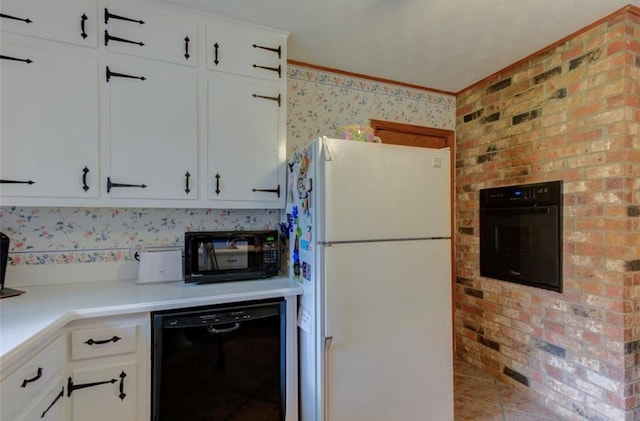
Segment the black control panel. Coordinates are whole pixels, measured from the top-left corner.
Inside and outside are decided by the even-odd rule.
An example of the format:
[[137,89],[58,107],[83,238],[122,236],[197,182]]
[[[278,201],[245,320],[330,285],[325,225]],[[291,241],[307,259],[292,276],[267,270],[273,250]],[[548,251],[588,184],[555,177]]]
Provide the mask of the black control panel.
[[267,238],[262,244],[262,248],[263,262],[264,273],[266,277],[278,275],[279,265],[277,247],[278,247],[278,243],[276,239]]
[[279,310],[277,306],[270,305],[261,307],[249,307],[241,309],[221,309],[218,311],[202,312],[198,313],[192,312],[179,313],[174,317],[164,317],[162,323],[162,327],[166,329],[202,326],[209,326],[233,323],[262,318],[278,315]]
[[536,206],[561,205],[562,201],[562,181],[549,182],[532,184],[483,189],[480,192],[481,207],[486,207],[490,208],[503,207]]

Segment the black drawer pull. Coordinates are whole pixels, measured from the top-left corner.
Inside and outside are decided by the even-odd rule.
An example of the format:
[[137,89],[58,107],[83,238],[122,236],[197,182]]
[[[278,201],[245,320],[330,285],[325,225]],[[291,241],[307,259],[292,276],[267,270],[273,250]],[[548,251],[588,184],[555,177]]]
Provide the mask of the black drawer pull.
[[184,38],[185,44],[185,51],[184,58],[188,60],[190,56],[189,51],[189,44],[190,40],[188,36]]
[[215,175],[216,181],[216,189],[215,191],[216,195],[219,195],[221,191],[220,188],[220,175],[218,174]]
[[48,407],[42,413],[40,418],[44,418],[49,410],[64,396],[64,388],[63,386],[60,392]]
[[82,181],[83,185],[82,189],[86,192],[90,189],[87,183],[87,174],[91,171],[85,166],[82,171],[83,172]]
[[25,59],[8,56],[4,55],[0,55],[0,59],[5,60],[9,60],[23,62],[28,64],[34,62],[30,59]]
[[216,43],[214,45],[214,64],[217,66],[219,63],[218,57],[219,45],[220,44]]
[[85,30],[85,22],[86,22],[88,18],[85,13],[81,17],[81,37],[84,39],[86,39],[88,35],[87,34]]
[[29,383],[34,382],[38,380],[42,377],[43,373],[43,368],[41,367],[40,366],[37,370],[37,375],[30,379],[24,379],[20,387],[23,388],[25,388]]
[[90,346],[95,345],[99,345],[106,344],[112,342],[114,343],[122,339],[122,338],[119,337],[114,335],[112,338],[104,340],[95,340],[91,338],[84,342],[86,344]]
[[27,23],[32,23],[33,21],[27,18],[22,18],[9,15],[0,13],[0,18],[4,18],[14,20],[21,21]]
[[109,42],[109,41],[113,41],[126,43],[133,44],[141,46],[142,46],[146,45],[142,42],[139,42],[126,39],[115,36],[110,35],[107,30],[105,30],[104,37],[104,45],[107,46]]
[[191,190],[190,191],[189,184],[190,178],[191,176],[189,172],[187,171],[185,175],[186,183],[185,190],[186,194],[189,194]]
[[278,74],[279,78],[281,78],[281,66],[280,64],[277,68],[273,67],[270,67],[253,64],[253,67],[256,68],[263,69],[275,72]]
[[277,97],[264,96],[255,94],[251,95],[255,98],[258,98],[265,99],[277,102],[277,103],[280,108],[281,104],[281,96],[279,93]]
[[263,49],[269,51],[279,54],[278,55],[279,60],[281,57],[281,46],[278,46],[278,48],[267,47],[254,44],[253,43],[253,48]]
[[106,7],[104,10],[104,21],[105,25],[108,24],[109,19],[113,19],[131,22],[142,24],[146,23],[142,20],[138,20],[118,15],[110,13]]
[[120,377],[119,392],[119,397],[121,400],[122,401],[126,397],[126,393],[124,393],[124,378],[127,376],[125,372],[123,371],[122,371],[119,376]]
[[0,179],[0,184],[26,184],[31,185],[35,184],[35,182],[31,180],[26,181],[16,180],[10,180],[2,179],[1,181]]
[[277,194],[277,197],[280,198],[280,185],[278,185],[277,188],[273,189],[259,189],[253,188],[252,191],[255,192],[264,192]]

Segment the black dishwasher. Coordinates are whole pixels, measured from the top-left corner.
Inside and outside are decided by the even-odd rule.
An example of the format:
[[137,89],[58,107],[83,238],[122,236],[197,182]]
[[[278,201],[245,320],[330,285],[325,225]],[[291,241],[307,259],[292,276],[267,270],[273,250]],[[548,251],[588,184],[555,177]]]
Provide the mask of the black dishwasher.
[[152,313],[153,332],[152,365],[152,421],[284,421],[285,408],[285,300],[282,298],[157,312]]

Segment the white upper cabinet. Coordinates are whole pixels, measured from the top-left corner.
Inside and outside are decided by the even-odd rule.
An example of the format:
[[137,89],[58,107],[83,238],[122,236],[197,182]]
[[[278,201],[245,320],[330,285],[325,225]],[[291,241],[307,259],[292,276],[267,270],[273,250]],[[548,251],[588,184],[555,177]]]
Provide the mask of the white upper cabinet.
[[206,28],[207,36],[207,67],[212,70],[272,80],[286,79],[286,38],[279,34],[255,28],[235,25],[224,21],[216,21],[208,24]]
[[0,120],[0,205],[5,206],[77,206],[111,207],[118,206],[218,208],[284,208],[286,144],[286,33],[148,0],[0,0],[0,55]]
[[208,159],[209,164],[208,185],[208,198],[223,203],[229,201],[242,201],[246,203],[257,203],[270,207],[277,207],[284,203],[285,191],[284,169],[285,151],[280,121],[285,105],[280,85],[274,82],[228,75],[217,75],[209,78],[208,85],[209,108],[208,113],[209,128]]
[[70,53],[26,46],[26,42],[9,42],[8,36],[3,36],[0,48],[3,57],[0,61],[0,74],[2,91],[1,110],[2,122],[1,126],[0,173],[0,194],[4,199],[13,196],[37,198],[55,197],[60,198],[97,198],[99,193],[98,179],[99,167],[98,92],[97,79],[98,63],[97,59]]
[[111,60],[104,70],[109,92],[109,127],[110,165],[105,186],[111,198],[170,199],[194,200],[198,198],[197,180],[198,172],[197,158],[198,142],[197,78],[189,72],[181,72],[156,62],[128,59],[124,60]]
[[102,41],[109,51],[114,52],[192,66],[198,66],[198,26],[195,21],[183,15],[160,8],[139,4],[129,1],[106,1],[100,12],[105,23],[105,27]]
[[97,6],[94,1],[80,0],[49,1],[35,0],[3,0],[0,4],[0,27],[2,31],[10,32],[40,38],[79,45],[95,48],[97,46],[98,22]]

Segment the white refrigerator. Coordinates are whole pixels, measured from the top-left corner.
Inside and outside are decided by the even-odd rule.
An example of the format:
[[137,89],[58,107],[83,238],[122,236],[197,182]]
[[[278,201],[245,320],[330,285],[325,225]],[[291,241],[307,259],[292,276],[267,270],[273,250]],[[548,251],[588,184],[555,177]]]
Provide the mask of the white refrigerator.
[[449,149],[428,149],[325,138],[316,140],[294,154],[288,165],[287,222],[289,241],[289,275],[305,287],[299,302],[300,421],[453,421],[452,272],[451,261],[451,174]]

